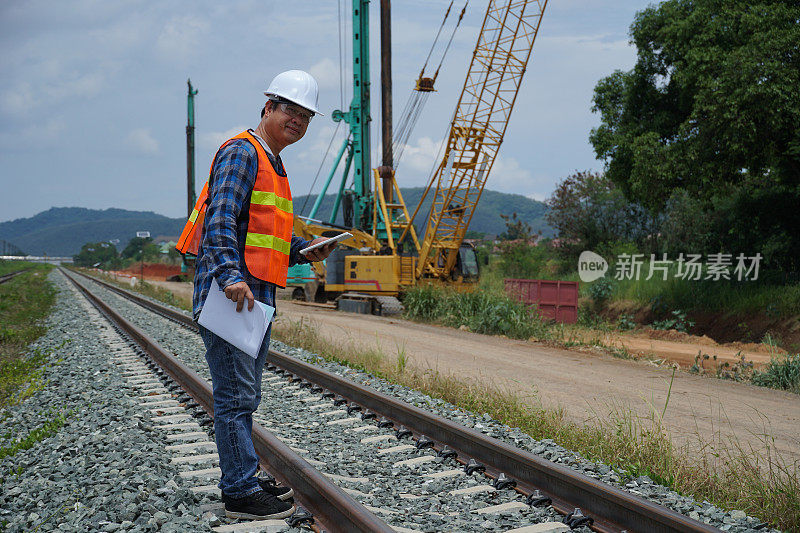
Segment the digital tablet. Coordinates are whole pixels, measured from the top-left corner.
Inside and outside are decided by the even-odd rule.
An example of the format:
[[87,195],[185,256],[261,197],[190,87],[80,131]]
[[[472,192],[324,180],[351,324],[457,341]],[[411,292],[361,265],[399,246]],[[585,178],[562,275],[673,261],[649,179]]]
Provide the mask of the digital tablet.
[[344,239],[349,238],[353,236],[350,232],[345,232],[333,237],[325,240],[318,243],[302,249],[300,251],[301,254],[306,255],[310,251]]

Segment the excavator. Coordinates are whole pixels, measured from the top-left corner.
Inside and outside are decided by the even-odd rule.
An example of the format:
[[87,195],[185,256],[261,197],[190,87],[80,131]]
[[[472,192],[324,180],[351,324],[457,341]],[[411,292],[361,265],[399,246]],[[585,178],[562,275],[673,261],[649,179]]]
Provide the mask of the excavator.
[[[307,217],[295,216],[294,233],[305,238],[330,237],[345,231],[352,233],[324,262],[290,268],[289,279],[303,299],[321,301],[336,299],[338,309],[386,315],[403,310],[397,296],[405,289],[421,284],[447,284],[459,290],[472,290],[478,281],[479,267],[475,249],[463,240],[501,146],[548,0],[490,0],[482,24],[464,84],[453,115],[443,153],[413,214],[408,211],[396,178],[393,151],[401,150],[428,94],[433,91],[437,73],[426,77],[424,65],[400,122],[400,135],[392,143],[390,21],[389,0],[381,0],[383,166],[370,169],[370,137],[369,0],[352,0],[353,54],[353,98],[347,111],[334,110],[332,119],[350,126],[325,183]],[[330,216],[323,220],[319,213],[322,200],[343,157],[344,169]],[[433,199],[420,236],[413,223],[429,193]]]

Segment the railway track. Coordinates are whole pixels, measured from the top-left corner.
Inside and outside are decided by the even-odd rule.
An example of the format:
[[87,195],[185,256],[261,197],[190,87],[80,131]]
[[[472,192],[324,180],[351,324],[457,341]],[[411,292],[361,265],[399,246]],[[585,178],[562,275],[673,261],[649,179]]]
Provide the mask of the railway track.
[[0,276],[0,284],[6,283],[15,277],[31,269],[29,267],[28,269],[24,269]]
[[[316,522],[315,530],[337,531],[338,524],[343,527],[342,531],[363,531],[392,532],[393,530],[364,508],[271,434],[254,423],[253,438],[256,450],[262,459],[262,469],[280,472],[280,479],[300,493],[297,499],[302,506],[290,519],[298,525],[305,521],[304,508],[311,511]],[[213,416],[213,399],[210,385],[193,370],[163,349],[149,336],[124,318],[89,290],[84,284],[67,274],[68,278],[98,310],[108,320],[138,346],[141,357],[135,354],[126,354],[117,361],[131,379],[138,379],[134,383],[140,390],[144,402],[148,396],[170,403],[152,408],[158,422],[180,424],[190,416],[172,410],[181,411],[180,405],[172,405],[167,392],[157,377],[146,372],[148,368],[157,367],[159,372],[166,375],[184,392],[206,412]],[[198,446],[209,446],[203,442]],[[189,444],[193,448],[199,445]]]
[[[341,489],[330,481],[334,479],[344,485],[364,483],[365,479],[332,474],[324,475],[314,467],[325,465],[314,459],[305,460],[292,450],[292,443],[297,445],[307,438],[305,425],[321,425],[316,420],[328,418],[324,425],[341,428],[341,432],[354,436],[362,453],[370,448],[376,457],[389,458],[385,482],[390,482],[392,473],[430,467],[431,471],[419,475],[420,484],[434,484],[437,491],[457,500],[462,495],[490,494],[497,505],[472,508],[464,512],[488,513],[505,512],[539,506],[560,512],[573,528],[591,527],[594,531],[691,531],[718,531],[715,528],[492,438],[272,349],[264,394],[279,394],[288,397],[314,415],[303,424],[289,424],[303,429],[287,427],[276,419],[257,413],[254,418],[272,430],[254,424],[254,440],[265,470],[273,472],[281,481],[295,489],[300,504],[314,515],[318,527],[332,531],[393,531],[378,515],[384,516],[396,511],[359,504],[357,499],[368,494],[353,488]],[[72,279],[104,314],[115,321],[168,376],[183,386],[196,403],[211,414],[211,388],[196,372],[161,349],[153,339],[118,315],[112,308],[95,297],[87,287]],[[106,289],[192,331],[198,330],[193,321],[184,314],[99,280],[81,275]],[[457,504],[442,503],[432,515],[452,515]],[[536,531],[523,525],[506,530]],[[559,531],[552,523],[550,528],[539,531]],[[448,482],[462,488],[448,488]],[[401,455],[411,457],[399,461]]]

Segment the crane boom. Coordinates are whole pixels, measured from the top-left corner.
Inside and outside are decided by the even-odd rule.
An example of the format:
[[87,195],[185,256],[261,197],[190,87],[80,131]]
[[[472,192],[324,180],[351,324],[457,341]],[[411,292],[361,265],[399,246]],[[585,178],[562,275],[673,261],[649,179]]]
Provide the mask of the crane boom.
[[465,82],[452,121],[443,158],[431,181],[437,183],[425,236],[422,242],[416,268],[416,277],[447,279],[455,266],[459,250],[504,136],[546,5],[548,0],[490,0]]

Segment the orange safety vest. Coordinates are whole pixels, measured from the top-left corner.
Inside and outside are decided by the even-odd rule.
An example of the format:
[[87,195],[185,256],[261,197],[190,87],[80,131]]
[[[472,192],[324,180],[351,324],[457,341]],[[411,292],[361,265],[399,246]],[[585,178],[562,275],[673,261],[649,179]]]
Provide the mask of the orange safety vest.
[[[210,176],[219,151],[234,139],[247,139],[254,147],[258,155],[257,175],[250,199],[249,216],[246,238],[244,260],[250,274],[259,279],[282,287],[286,287],[293,223],[293,204],[288,178],[277,174],[260,142],[249,133],[245,131],[226,141],[220,148],[215,156],[209,176]],[[188,252],[196,255],[201,241],[206,209],[208,202],[208,181],[204,187],[176,245],[176,249],[184,254]]]

